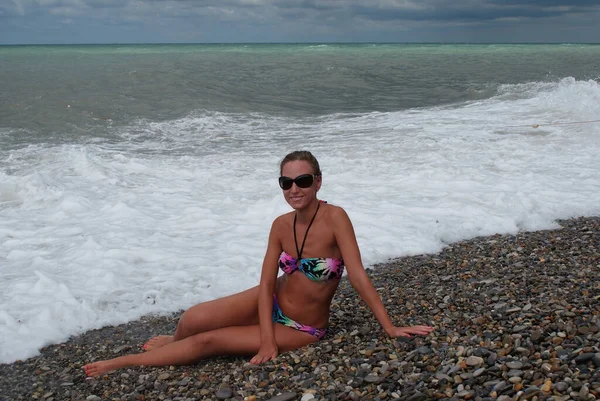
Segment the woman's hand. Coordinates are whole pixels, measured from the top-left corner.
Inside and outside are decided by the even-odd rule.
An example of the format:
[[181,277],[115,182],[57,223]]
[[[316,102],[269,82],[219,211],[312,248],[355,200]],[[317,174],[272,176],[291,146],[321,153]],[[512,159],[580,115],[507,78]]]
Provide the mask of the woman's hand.
[[277,345],[275,343],[267,345],[261,345],[261,346],[257,354],[251,359],[250,363],[253,364],[257,364],[257,365],[270,360],[274,360],[278,354],[278,350]]
[[387,330],[386,328],[386,333],[391,337],[411,337],[411,335],[426,335],[433,331],[433,327],[429,326],[420,325],[416,326],[412,326],[400,327],[393,326]]

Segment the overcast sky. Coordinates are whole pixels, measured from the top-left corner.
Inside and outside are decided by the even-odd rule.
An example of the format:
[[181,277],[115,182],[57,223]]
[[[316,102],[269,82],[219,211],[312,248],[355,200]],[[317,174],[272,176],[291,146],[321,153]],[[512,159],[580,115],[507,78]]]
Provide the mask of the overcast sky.
[[83,43],[151,43],[276,42],[529,42],[600,43],[600,0],[310,0],[0,0],[0,44]]

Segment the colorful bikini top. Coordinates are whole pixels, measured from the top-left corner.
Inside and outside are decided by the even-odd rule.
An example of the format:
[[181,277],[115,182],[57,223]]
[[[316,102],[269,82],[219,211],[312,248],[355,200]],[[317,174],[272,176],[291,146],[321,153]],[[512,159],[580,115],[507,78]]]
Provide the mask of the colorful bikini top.
[[297,270],[302,271],[310,280],[317,281],[326,281],[338,279],[342,277],[344,269],[344,263],[342,259],[330,258],[301,258],[302,253],[308,233],[314,221],[320,206],[323,201],[319,201],[317,208],[308,226],[300,249],[299,250],[296,235],[296,216],[294,216],[293,230],[294,232],[294,239],[298,256],[298,260],[284,251],[280,256],[278,266],[285,273],[290,274]]
[[296,258],[295,258],[284,251],[281,254],[279,260],[279,268],[285,273],[290,274],[297,270],[302,271],[311,281],[328,281],[342,278],[344,270],[344,263],[342,259],[330,258],[305,258],[301,259],[299,265]]

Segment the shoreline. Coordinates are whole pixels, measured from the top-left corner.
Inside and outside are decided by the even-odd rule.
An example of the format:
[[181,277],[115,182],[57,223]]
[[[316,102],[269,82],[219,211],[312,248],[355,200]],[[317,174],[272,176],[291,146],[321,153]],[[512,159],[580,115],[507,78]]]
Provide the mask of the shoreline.
[[397,258],[367,269],[393,321],[399,324],[432,324],[436,331],[425,338],[391,339],[385,335],[372,314],[350,286],[347,277],[343,278],[332,304],[329,334],[322,341],[295,351],[281,354],[276,361],[257,366],[248,365],[249,357],[211,358],[191,366],[123,369],[96,379],[86,378],[81,366],[87,363],[138,351],[149,337],[174,331],[180,312],[166,317],[147,316],[126,324],[89,331],[60,344],[45,347],[38,356],[9,364],[0,364],[0,400],[193,400],[197,399],[276,400],[451,399],[532,399],[565,400],[571,398],[588,400],[600,398],[600,216],[557,221],[563,229],[481,237],[450,244],[438,253]]

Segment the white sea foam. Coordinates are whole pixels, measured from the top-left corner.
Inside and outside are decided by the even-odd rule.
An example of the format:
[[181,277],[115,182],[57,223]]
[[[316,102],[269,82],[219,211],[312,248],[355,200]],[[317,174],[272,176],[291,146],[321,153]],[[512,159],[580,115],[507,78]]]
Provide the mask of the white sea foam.
[[201,112],[181,120],[160,123],[140,121],[119,131],[121,142],[86,145],[32,146],[9,152],[0,174],[0,363],[34,356],[41,347],[89,329],[125,322],[149,313],[167,313],[258,284],[261,262],[272,219],[289,210],[276,183],[278,161],[287,151],[310,148],[323,164],[324,182],[320,197],[345,208],[352,218],[366,266],[395,256],[435,252],[449,242],[476,236],[556,227],[555,219],[600,214],[600,124],[551,124],[595,120],[600,114],[600,86],[596,82],[565,79],[556,84],[538,83],[503,87],[498,97],[444,107],[388,113],[357,114],[295,119],[260,115],[233,115]]

